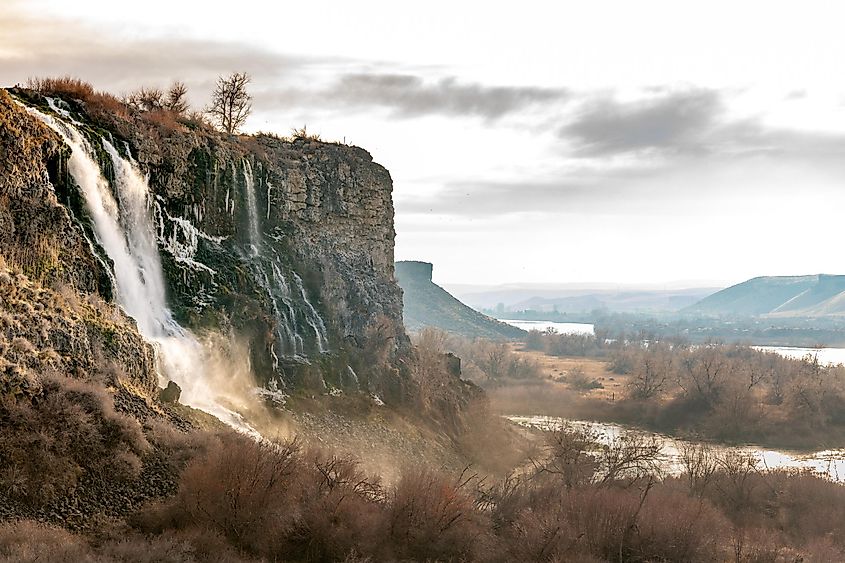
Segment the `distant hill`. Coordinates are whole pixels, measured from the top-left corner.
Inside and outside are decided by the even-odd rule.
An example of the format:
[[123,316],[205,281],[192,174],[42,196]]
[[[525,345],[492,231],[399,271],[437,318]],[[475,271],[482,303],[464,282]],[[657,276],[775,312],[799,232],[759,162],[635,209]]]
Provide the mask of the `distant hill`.
[[611,312],[625,313],[642,312],[674,312],[690,306],[721,289],[712,287],[678,288],[643,288],[622,286],[608,287],[598,284],[582,287],[561,286],[556,288],[531,286],[519,287],[508,286],[483,290],[472,287],[456,286],[452,292],[471,307],[492,309],[501,303],[507,311],[521,311],[525,310],[546,311],[575,314],[586,313],[599,309]]
[[525,335],[525,331],[487,316],[469,307],[454,297],[441,287],[432,282],[432,264],[424,262],[410,261],[401,261],[395,263],[395,268],[397,280],[404,293],[403,297],[405,326],[408,331],[415,331],[427,327],[432,327],[469,337],[502,338],[518,338]]
[[804,276],[758,277],[722,290],[683,310],[683,312],[716,315],[786,317],[812,317],[845,315],[845,276],[820,274]]

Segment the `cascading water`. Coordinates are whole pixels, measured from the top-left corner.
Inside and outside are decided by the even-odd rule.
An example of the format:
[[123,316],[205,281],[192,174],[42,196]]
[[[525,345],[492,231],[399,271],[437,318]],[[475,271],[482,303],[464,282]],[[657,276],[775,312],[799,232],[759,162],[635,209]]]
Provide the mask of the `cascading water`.
[[243,159],[244,172],[245,192],[247,203],[249,230],[249,238],[253,256],[259,255],[260,235],[260,231],[255,192],[254,177],[251,164],[248,159]]
[[[291,272],[296,285],[297,295],[293,295],[284,270],[280,256],[270,247],[263,245],[260,220],[257,205],[255,179],[251,162],[246,158],[242,162],[248,226],[247,234],[250,262],[253,268],[255,277],[266,293],[271,302],[277,323],[277,336],[281,354],[300,356],[306,354],[305,337],[299,332],[298,317],[314,332],[313,347],[318,353],[325,353],[328,347],[328,340],[324,321],[308,298],[301,279],[295,272]],[[293,303],[296,298],[301,299],[303,305],[298,315]],[[280,354],[271,349],[271,353],[275,368]]]
[[69,171],[81,190],[92,221],[97,241],[113,262],[116,296],[122,309],[136,321],[140,333],[156,346],[160,373],[182,387],[182,402],[205,411],[239,429],[254,432],[238,414],[222,405],[220,401],[231,400],[214,389],[211,383],[213,369],[206,350],[195,336],[176,322],[167,306],[164,280],[158,251],[150,206],[150,196],[147,181],[133,163],[122,157],[108,140],[102,139],[102,146],[110,158],[114,169],[116,201],[96,160],[90,144],[74,126],[32,108],[26,109],[61,135],[72,151],[68,164]]

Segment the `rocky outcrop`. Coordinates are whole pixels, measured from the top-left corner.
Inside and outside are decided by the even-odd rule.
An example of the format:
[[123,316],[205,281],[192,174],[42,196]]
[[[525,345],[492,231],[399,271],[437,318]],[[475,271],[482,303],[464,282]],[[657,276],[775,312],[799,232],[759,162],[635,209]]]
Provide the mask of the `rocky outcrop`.
[[408,330],[415,331],[430,327],[472,338],[480,337],[496,339],[520,338],[525,335],[525,331],[487,316],[469,307],[440,287],[432,282],[433,265],[429,263],[416,261],[399,261],[395,266],[398,281],[403,290],[404,310],[404,321]]
[[4,91],[0,91],[0,252],[8,265],[20,268],[34,280],[66,283],[85,293],[97,292],[108,298],[111,292],[104,265],[95,258],[81,225],[73,220],[69,212],[71,206],[61,204],[56,186],[64,184],[68,151],[57,134],[39,122],[26,115]]
[[58,374],[75,378],[100,380],[113,389],[124,388],[141,398],[154,399],[157,386],[154,355],[151,347],[141,338],[132,322],[119,309],[103,301],[95,293],[82,298],[67,285],[52,289],[32,281],[22,274],[11,271],[0,264],[0,396],[35,399],[41,394],[40,381],[45,374]]
[[[308,139],[285,140],[269,136],[225,136],[189,121],[133,112],[124,107],[110,112],[75,99],[48,99],[27,90],[12,90],[12,95],[44,112],[74,120],[95,147],[102,148],[104,138],[147,173],[161,257],[166,276],[169,304],[179,322],[199,332],[211,330],[235,335],[249,345],[251,365],[260,383],[289,387],[344,387],[376,392],[387,400],[403,395],[399,367],[410,346],[402,324],[401,291],[394,280],[392,183],[389,173],[360,148]],[[76,186],[66,169],[69,152],[58,137],[17,105],[7,93],[0,92],[0,251],[9,264],[37,281],[60,280],[82,294],[96,294],[109,301],[113,291],[108,274],[111,263],[97,244]],[[104,154],[100,164],[107,177],[115,173]]]

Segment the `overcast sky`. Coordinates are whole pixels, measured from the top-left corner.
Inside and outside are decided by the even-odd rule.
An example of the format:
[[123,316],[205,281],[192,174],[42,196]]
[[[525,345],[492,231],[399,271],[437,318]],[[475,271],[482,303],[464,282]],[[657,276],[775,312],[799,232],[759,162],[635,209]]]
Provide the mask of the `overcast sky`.
[[845,273],[840,245],[845,209],[845,42],[841,15],[830,2],[468,2],[323,2],[183,2],[156,0],[130,4],[102,0],[0,0],[0,83],[12,85],[33,76],[74,74],[117,94],[143,85],[166,86],[176,78],[188,84],[195,107],[202,107],[217,75],[243,69],[253,76],[254,112],[247,129],[284,133],[303,125],[327,138],[365,147],[394,177],[398,259],[418,259],[435,263],[435,280],[444,283],[576,282],[659,283],[687,280],[691,283],[733,283],[758,275]]

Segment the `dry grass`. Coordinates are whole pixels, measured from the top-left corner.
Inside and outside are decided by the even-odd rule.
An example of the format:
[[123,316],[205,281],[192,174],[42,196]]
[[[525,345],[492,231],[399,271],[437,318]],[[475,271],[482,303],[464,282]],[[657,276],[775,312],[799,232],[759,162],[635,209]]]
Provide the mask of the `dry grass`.
[[71,491],[82,476],[89,473],[105,474],[110,479],[131,479],[138,475],[141,465],[140,455],[149,447],[136,420],[115,412],[111,398],[102,387],[59,376],[42,377],[39,394],[32,400],[7,396],[0,398],[0,418],[3,422],[3,431],[0,435],[0,488],[8,496],[39,506]]

